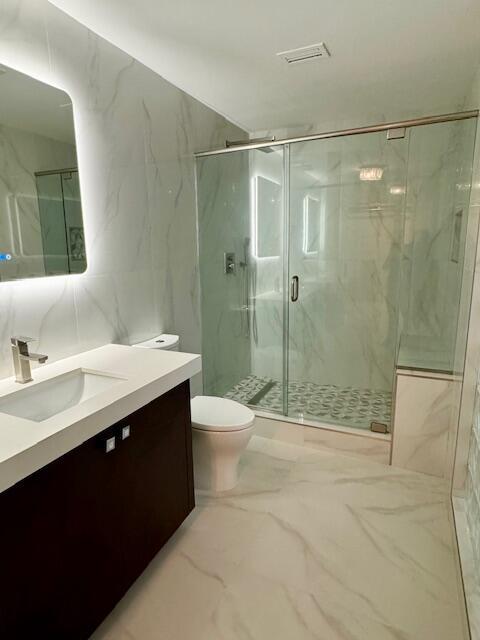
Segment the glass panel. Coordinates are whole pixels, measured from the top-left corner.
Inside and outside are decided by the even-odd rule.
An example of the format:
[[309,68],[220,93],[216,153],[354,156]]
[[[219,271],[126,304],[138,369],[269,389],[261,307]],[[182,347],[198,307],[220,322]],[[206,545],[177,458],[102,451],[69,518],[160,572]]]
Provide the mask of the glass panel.
[[283,284],[284,224],[283,197],[283,148],[268,149],[245,151],[197,159],[197,188],[201,290],[204,392],[208,394],[229,397],[250,405],[274,411],[281,411],[283,407],[283,322],[284,300]]
[[[398,363],[403,367],[450,372],[461,369],[466,336],[465,323],[459,316],[467,227],[469,220],[469,204],[473,149],[476,125],[475,119],[455,122],[428,125],[412,129],[410,139],[406,217],[405,250],[400,321],[401,333]],[[471,287],[465,282],[466,287],[463,316],[467,313]],[[459,341],[463,346],[457,354],[458,363],[455,367],[455,348],[458,326],[460,331]]]
[[299,299],[289,305],[289,367],[288,400],[289,415],[311,418],[324,422],[368,429],[373,421],[389,426],[391,415],[391,400],[397,343],[397,322],[404,215],[408,130],[404,139],[388,140],[385,132],[290,144],[290,232],[289,267],[290,277],[299,277]]

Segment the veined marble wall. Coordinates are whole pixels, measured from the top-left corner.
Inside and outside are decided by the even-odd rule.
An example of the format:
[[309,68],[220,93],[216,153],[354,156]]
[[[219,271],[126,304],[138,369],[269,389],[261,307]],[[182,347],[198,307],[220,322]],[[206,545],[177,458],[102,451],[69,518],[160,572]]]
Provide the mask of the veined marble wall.
[[457,423],[453,416],[452,406],[455,402],[457,391],[461,384],[461,377],[446,374],[398,369],[396,375],[394,416],[392,450],[392,465],[398,467],[436,476],[447,481],[451,480],[452,468],[449,452],[451,443],[455,439]]
[[[464,491],[472,427],[474,416],[474,404],[480,361],[480,252],[478,246],[478,229],[480,213],[480,136],[477,130],[473,170],[469,217],[464,274],[462,289],[461,309],[459,321],[459,335],[457,341],[456,356],[457,368],[462,367],[464,376],[461,397],[457,399],[460,409],[456,450],[452,453],[455,457],[453,487],[455,493],[462,495]],[[466,108],[480,108],[480,67],[472,86],[471,94],[467,101]]]
[[480,396],[478,383],[476,387],[473,421],[470,437],[470,444],[465,485],[465,499],[454,497],[454,509],[464,586],[472,640],[479,640],[480,636]]
[[[0,280],[29,277],[29,274],[37,276],[45,272],[43,250],[35,172],[69,168],[77,165],[75,146],[34,133],[6,126],[0,124],[0,253],[11,253],[15,258],[11,261],[2,263],[0,270]],[[15,259],[21,258],[20,263]]]
[[4,283],[0,284],[0,376],[12,375],[8,338],[17,333],[39,338],[38,350],[48,354],[53,360],[113,341],[126,343],[147,338],[163,331],[179,333],[183,350],[199,352],[201,347],[193,151],[222,145],[225,138],[245,137],[245,133],[214,112],[171,85],[150,70],[64,14],[45,0],[3,0],[0,10],[0,62],[65,90],[73,100],[87,250],[88,268],[86,274]]
[[[478,229],[480,209],[480,137],[477,133],[471,191],[469,229],[467,233],[466,255],[456,354],[457,366],[462,366],[464,371],[462,391],[457,400],[460,406],[456,449],[451,454],[454,461],[453,492],[457,496],[454,501],[457,530],[461,555],[463,578],[469,615],[472,640],[480,639],[480,416],[479,387],[480,355],[480,254],[478,244]],[[480,108],[480,69],[479,68],[467,104],[467,108]]]
[[466,484],[466,510],[468,523],[475,559],[475,564],[479,584],[480,582],[480,394],[477,386],[475,397],[475,405],[473,425],[471,435]]

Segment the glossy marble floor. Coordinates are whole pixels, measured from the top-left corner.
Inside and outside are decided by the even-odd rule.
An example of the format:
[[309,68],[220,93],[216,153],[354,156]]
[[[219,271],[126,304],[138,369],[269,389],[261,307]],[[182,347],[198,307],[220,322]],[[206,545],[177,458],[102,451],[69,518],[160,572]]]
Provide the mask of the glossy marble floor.
[[241,482],[237,488],[216,498],[199,494],[197,508],[93,636],[97,640],[467,640],[462,596],[457,580],[454,538],[448,501],[443,484],[434,478],[363,460],[254,437],[243,459]]
[[[379,422],[389,426],[391,419],[392,396],[390,392],[349,387],[344,388],[334,385],[321,385],[313,382],[301,381],[291,381],[288,385],[288,396],[289,412],[291,416],[300,415],[325,422],[360,428],[369,429],[372,421]],[[281,412],[283,407],[283,392],[281,383],[270,378],[252,375],[248,376],[235,385],[225,396],[243,403],[263,409]]]

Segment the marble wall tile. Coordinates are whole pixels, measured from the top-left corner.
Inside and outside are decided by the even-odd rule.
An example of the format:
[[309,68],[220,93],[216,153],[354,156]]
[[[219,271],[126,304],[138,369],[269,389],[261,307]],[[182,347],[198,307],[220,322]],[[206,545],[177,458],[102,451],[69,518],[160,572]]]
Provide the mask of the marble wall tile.
[[366,457],[373,461],[386,465],[390,464],[390,454],[391,444],[390,437],[376,437],[372,435],[355,435],[348,433],[342,433],[337,431],[312,427],[303,427],[304,433],[304,446],[317,449],[335,450],[346,455],[357,457]]
[[79,345],[72,284],[79,276],[69,276],[73,279],[68,283],[64,277],[54,277],[35,280],[34,287],[27,281],[1,283],[0,308],[0,353],[1,371],[3,376],[13,375],[13,366],[10,351],[10,337],[16,335],[30,336],[38,340],[33,346],[35,351],[47,354],[51,361],[72,355],[79,351]]
[[294,421],[290,422],[257,416],[255,424],[255,433],[263,438],[292,445],[327,451],[334,451],[349,456],[363,458],[386,465],[390,464],[390,457],[391,443],[390,436],[384,436],[376,434],[359,434],[357,429],[349,429],[341,430],[322,428],[299,424]]
[[303,428],[296,423],[293,423],[257,416],[255,422],[255,433],[262,437],[288,443],[294,445],[303,445],[304,441],[303,432]]
[[116,294],[112,275],[108,274],[93,276],[84,276],[76,278],[74,288],[76,321],[78,328],[79,345],[82,351],[98,347],[99,341],[104,344],[114,342],[120,342],[128,333],[122,317],[119,301]]
[[0,18],[0,55],[2,63],[21,72],[25,72],[48,83],[51,76],[49,62],[50,53],[47,33],[45,27],[45,14],[49,4],[43,0],[37,2],[30,0],[4,0],[1,5]]
[[392,452],[392,465],[403,468],[428,474],[447,479],[450,477],[447,452],[450,438],[454,438],[456,433],[456,422],[452,421],[452,404],[454,400],[456,386],[461,384],[459,380],[448,378],[431,378],[397,373],[396,380]]
[[83,275],[0,284],[0,351],[1,355],[0,376],[10,375],[9,337],[18,332],[40,337],[40,348],[54,359],[113,341],[125,343],[144,339],[163,331],[180,333],[183,349],[199,352],[201,347],[196,235],[195,181],[193,151],[217,145],[226,137],[246,137],[243,132],[62,12],[45,0],[5,0],[0,9],[0,62],[65,90],[72,97],[86,241],[88,269]]
[[[479,422],[480,411],[478,390],[480,358],[480,333],[478,319],[480,315],[480,265],[478,247],[478,225],[480,209],[480,137],[477,133],[470,204],[470,217],[471,231],[467,238],[466,256],[456,353],[457,369],[462,370],[464,374],[462,392],[457,397],[458,413],[458,436],[454,447],[451,452],[451,458],[454,462],[453,487],[456,525],[462,564],[463,579],[469,616],[472,640],[480,639],[480,474],[480,453]],[[480,69],[474,81],[468,107],[477,109],[480,104]],[[458,496],[464,496],[464,500],[460,500]]]
[[95,219],[85,229],[87,243],[87,259],[89,271],[96,274],[127,272],[150,269],[152,264],[151,255],[151,239],[150,220],[147,207],[147,184],[145,167],[138,165],[114,169],[106,165],[104,171],[98,172],[91,184],[98,195],[98,206],[102,212],[102,216]]
[[[470,204],[470,214],[472,222],[472,232],[469,238],[467,257],[467,268],[465,272],[464,285],[464,321],[460,328],[459,340],[457,342],[457,360],[463,365],[464,359],[464,380],[460,408],[457,448],[455,456],[454,489],[457,493],[462,493],[465,485],[471,431],[473,420],[475,391],[478,378],[478,370],[480,362],[480,332],[478,320],[480,316],[480,253],[478,247],[478,224],[480,212],[480,137],[477,133],[474,155],[474,163]],[[467,108],[480,108],[480,68],[475,77],[467,104]],[[466,339],[466,354],[465,351],[465,337]]]

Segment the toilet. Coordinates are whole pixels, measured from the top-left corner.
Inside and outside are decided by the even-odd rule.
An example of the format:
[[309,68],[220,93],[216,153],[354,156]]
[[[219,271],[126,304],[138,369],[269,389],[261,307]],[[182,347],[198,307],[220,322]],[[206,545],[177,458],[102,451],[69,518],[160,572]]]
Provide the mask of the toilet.
[[179,336],[170,334],[162,334],[144,341],[132,344],[131,346],[142,348],[151,349],[165,350],[172,351],[179,351]]
[[195,484],[196,488],[217,492],[226,491],[234,488],[238,481],[238,466],[241,455],[246,448],[253,433],[255,417],[253,411],[237,402],[224,398],[209,396],[196,396],[191,402],[194,469]]
[[[235,487],[238,481],[238,466],[241,455],[247,446],[253,432],[255,415],[250,409],[235,401],[223,398],[210,396],[196,396],[191,402],[192,424],[192,437],[195,484],[196,488],[217,492],[226,491]],[[179,351],[179,335],[162,334],[131,346],[142,348],[175,351]]]

